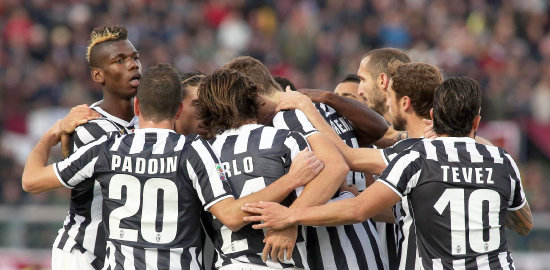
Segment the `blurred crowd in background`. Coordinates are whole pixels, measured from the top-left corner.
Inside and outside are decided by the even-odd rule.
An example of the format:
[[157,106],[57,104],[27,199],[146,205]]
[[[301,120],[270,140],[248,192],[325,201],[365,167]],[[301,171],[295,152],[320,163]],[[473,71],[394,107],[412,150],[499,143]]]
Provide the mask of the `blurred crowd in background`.
[[263,0],[162,1],[144,0],[109,1],[103,0],[0,0],[0,205],[67,204],[68,192],[64,190],[30,197],[19,188],[22,165],[31,148],[43,132],[57,119],[63,117],[70,107],[84,103],[90,104],[101,98],[100,86],[92,82],[85,54],[90,31],[95,27],[106,24],[123,24],[129,31],[129,37],[139,52],[143,69],[161,62],[173,63],[181,72],[197,70],[211,72],[233,57],[244,54],[253,56],[264,62],[274,74],[287,77],[299,88],[315,88],[331,90],[349,73],[355,73],[364,54],[373,48],[394,47],[404,49],[413,59],[439,66],[446,76],[463,75],[477,79],[483,85],[485,101],[482,110],[483,122],[506,120],[519,130],[516,158],[520,161],[525,190],[534,212],[550,210],[548,172],[548,142],[535,139],[550,128],[550,8],[545,0],[470,0],[466,1],[424,0],[316,0]]

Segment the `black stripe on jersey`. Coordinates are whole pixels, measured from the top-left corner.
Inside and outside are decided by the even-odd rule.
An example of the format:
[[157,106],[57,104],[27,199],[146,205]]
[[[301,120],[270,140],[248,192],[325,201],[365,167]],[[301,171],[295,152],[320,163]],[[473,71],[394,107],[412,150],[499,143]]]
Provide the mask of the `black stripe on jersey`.
[[498,257],[499,254],[497,253],[490,253],[492,254],[488,254],[489,265],[490,269],[503,269],[503,268],[500,263],[500,261]]
[[506,257],[508,264],[509,269],[511,270],[515,270],[514,263],[513,265],[513,260],[511,256],[511,254],[508,250],[507,252],[507,256]]
[[[309,137],[308,136],[318,132],[309,121],[303,112],[298,110],[290,110],[288,111],[282,111],[277,114],[273,122],[275,128],[287,129],[289,130],[298,132],[305,137]],[[286,126],[286,127],[281,126],[282,123],[278,122],[282,120]],[[298,116],[299,113],[303,119],[300,119]]]
[[62,235],[58,245],[57,244],[57,248],[61,249],[65,249],[64,248],[68,240],[69,236],[68,232],[69,232],[72,227],[73,226],[74,226],[76,222],[74,218],[74,214],[69,214],[69,221],[66,225],[62,226],[64,227],[64,231]]
[[318,236],[314,227],[305,227],[304,225],[303,229],[306,230],[306,241],[307,257],[307,261],[310,269],[323,269],[322,260],[322,254],[320,248]]
[[387,223],[385,224],[386,228],[385,232],[386,234],[386,243],[388,252],[387,257],[388,255],[389,269],[397,269],[399,263],[399,258],[396,252],[395,251],[397,250],[396,243],[395,235],[396,229],[394,226],[395,224],[391,223]]
[[332,246],[332,252],[334,255],[334,257],[336,265],[336,269],[349,269],[348,265],[340,240],[337,229],[336,227],[325,227],[328,233],[331,246]]
[[[359,269],[369,269],[367,261],[367,259],[362,251],[363,251],[363,248],[360,240],[356,233],[355,228],[354,230],[353,225],[345,225],[344,228],[346,234],[349,239],[352,246]],[[367,234],[370,234],[370,230],[366,228]],[[378,251],[377,247],[372,249]],[[368,219],[367,221],[364,222],[368,222]]]
[[[405,263],[405,269],[408,270],[412,270],[416,269],[416,262],[417,258],[416,257],[417,254],[416,235],[415,227],[414,222],[410,225],[408,239],[409,239],[408,244],[406,248],[406,260],[405,262],[401,261],[400,260],[400,265],[401,263]],[[400,252],[403,252],[403,247],[401,247]],[[401,257],[401,254],[398,255]],[[402,241],[404,240],[403,238]]]
[[[374,256],[377,266],[378,269],[384,269],[384,265],[382,261],[382,259],[379,248],[377,245],[377,242],[375,236],[370,228],[375,226],[374,221],[371,219],[368,220],[362,223],[362,225],[365,229],[369,239],[369,243],[374,253]],[[369,225],[370,222],[370,227]]]
[[168,249],[158,249],[157,252],[157,265],[158,269],[170,269],[170,250]]

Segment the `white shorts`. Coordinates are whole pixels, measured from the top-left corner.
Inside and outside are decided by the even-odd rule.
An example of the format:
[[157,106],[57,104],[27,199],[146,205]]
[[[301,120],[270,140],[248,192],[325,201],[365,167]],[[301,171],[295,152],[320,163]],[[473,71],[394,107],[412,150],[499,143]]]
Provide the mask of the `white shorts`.
[[[220,270],[269,270],[278,269],[280,268],[275,268],[264,266],[257,265],[244,263],[234,263],[232,264],[224,266],[218,269]],[[286,270],[301,270],[301,268],[283,268]]]
[[76,269],[81,270],[95,270],[91,263],[93,262],[96,257],[91,253],[87,251],[83,253],[77,249],[74,249],[71,253],[58,248],[54,247],[52,249],[52,270],[72,270]]

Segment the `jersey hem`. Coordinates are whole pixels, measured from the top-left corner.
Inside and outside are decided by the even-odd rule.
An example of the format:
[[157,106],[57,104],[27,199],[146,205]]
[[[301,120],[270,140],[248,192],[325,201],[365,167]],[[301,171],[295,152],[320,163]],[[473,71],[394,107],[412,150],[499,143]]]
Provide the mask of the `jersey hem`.
[[204,210],[207,211],[208,211],[209,208],[218,202],[225,199],[230,198],[234,198],[234,196],[230,194],[223,196],[216,199],[209,203],[205,206],[204,205]]
[[527,201],[525,198],[522,203],[521,202],[520,206],[515,207],[507,208],[508,211],[515,211],[520,209],[525,206],[525,205],[527,202]]
[[398,195],[399,195],[400,198],[403,198],[404,195],[399,192],[393,185],[386,180],[382,179],[378,179],[375,181],[380,182],[386,185],[387,186]]
[[74,187],[69,185],[63,181],[63,180],[59,174],[57,167],[57,163],[56,163],[52,165],[54,172],[57,178],[62,185],[70,189],[74,188]]

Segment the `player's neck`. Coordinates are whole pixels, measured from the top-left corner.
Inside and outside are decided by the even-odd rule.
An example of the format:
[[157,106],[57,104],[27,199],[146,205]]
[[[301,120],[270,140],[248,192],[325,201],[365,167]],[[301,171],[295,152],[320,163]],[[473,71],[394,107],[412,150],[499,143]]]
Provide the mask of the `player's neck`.
[[174,130],[175,120],[166,120],[155,122],[144,118],[140,116],[139,119],[139,123],[140,129],[145,128],[150,128],[167,129]]
[[116,99],[110,96],[105,96],[99,107],[104,110],[108,113],[125,121],[130,122],[134,116],[133,104],[132,99]]
[[407,119],[407,125],[406,130],[410,138],[420,138],[424,136],[424,130],[426,126],[426,125],[422,119],[416,116],[412,116]]

